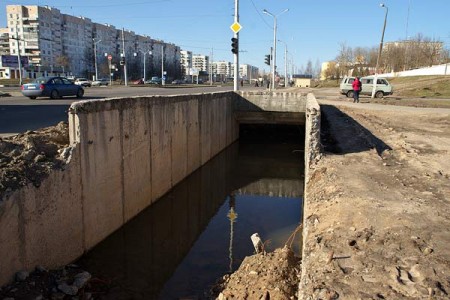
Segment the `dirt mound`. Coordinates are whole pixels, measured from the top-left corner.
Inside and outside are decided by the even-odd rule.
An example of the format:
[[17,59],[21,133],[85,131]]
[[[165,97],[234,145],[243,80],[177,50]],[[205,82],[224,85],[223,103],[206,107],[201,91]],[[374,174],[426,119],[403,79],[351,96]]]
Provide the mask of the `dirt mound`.
[[30,131],[10,137],[4,138],[0,138],[0,202],[8,194],[30,183],[38,187],[44,178],[46,178],[52,169],[62,168],[69,152],[64,150],[69,146],[68,122],[62,122],[57,125],[35,131]]
[[282,249],[278,249],[271,253],[253,255],[245,258],[240,267],[237,271],[230,275],[225,275],[214,289],[216,295],[218,294],[217,299],[296,299],[301,266],[300,262],[300,258],[295,256],[292,250],[286,247]]

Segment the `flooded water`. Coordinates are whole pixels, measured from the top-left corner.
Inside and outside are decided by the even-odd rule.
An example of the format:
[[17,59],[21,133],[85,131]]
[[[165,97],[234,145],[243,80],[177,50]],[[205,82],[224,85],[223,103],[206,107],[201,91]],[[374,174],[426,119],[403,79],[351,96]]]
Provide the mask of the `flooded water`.
[[[241,126],[240,140],[226,149],[204,166],[192,174],[159,200],[97,246],[76,263],[97,277],[110,283],[111,289],[104,293],[104,299],[208,299],[208,290],[218,278],[237,269],[245,256],[252,255],[254,251],[250,236],[257,231],[269,250],[283,246],[300,222],[302,214],[304,127]],[[300,236],[297,235],[294,245],[299,252]]]

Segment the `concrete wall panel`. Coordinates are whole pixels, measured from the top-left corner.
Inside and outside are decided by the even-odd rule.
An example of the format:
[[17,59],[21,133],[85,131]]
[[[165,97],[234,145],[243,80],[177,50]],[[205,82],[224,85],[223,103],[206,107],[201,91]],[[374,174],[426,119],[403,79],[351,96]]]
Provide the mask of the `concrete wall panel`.
[[211,140],[212,124],[212,103],[207,97],[202,97],[200,101],[199,112],[200,110],[199,122],[200,120],[200,143],[201,161],[201,165],[205,164],[212,156],[211,145],[214,142]]
[[82,142],[81,153],[81,161],[85,234],[85,248],[89,249],[120,227],[123,223],[124,216],[123,211],[123,175],[121,133],[121,123],[120,112],[117,110],[103,110],[105,111],[93,112],[79,116],[82,128],[80,137]]
[[187,110],[186,115],[187,113],[187,174],[189,174],[201,166],[200,136],[199,108],[199,99],[192,97],[188,103]]
[[24,267],[28,270],[33,270],[36,265],[44,265],[48,268],[56,268],[63,262],[72,261],[83,254],[83,221],[81,197],[82,192],[79,159],[78,153],[75,149],[70,164],[66,165],[65,170],[54,170],[41,184],[39,188],[29,185],[22,189],[24,238],[26,260]]
[[151,149],[152,155],[151,159],[152,171],[152,201],[156,200],[168,191],[172,186],[172,180],[171,139],[170,133],[172,132],[172,123],[174,114],[167,100],[155,100],[152,110],[151,124]]
[[122,112],[123,117],[122,132],[123,147],[124,181],[124,218],[126,222],[132,218],[145,208],[151,204],[152,197],[151,180],[151,130],[151,105],[147,102],[140,101],[136,107],[127,109]]
[[171,104],[173,112],[173,118],[171,127],[171,131],[172,169],[172,185],[175,185],[188,175],[187,170],[188,146],[187,138],[188,110],[188,101],[175,101]]
[[21,211],[20,207],[22,194],[20,189],[7,199],[0,202],[0,285],[4,284],[12,279],[12,274],[17,271],[23,268],[25,257],[25,253],[23,241],[23,223],[21,220]]

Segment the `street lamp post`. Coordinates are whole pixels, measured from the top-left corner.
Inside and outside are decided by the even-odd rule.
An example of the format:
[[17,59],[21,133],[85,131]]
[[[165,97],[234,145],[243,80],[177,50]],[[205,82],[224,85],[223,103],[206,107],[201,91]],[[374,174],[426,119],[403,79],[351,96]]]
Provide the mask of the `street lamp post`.
[[284,71],[285,77],[285,85],[283,86],[287,87],[288,80],[287,71],[288,67],[287,66],[287,43],[283,42],[285,41],[279,40],[277,41],[284,43],[285,47],[284,61],[285,61]]
[[97,42],[95,38],[93,38],[94,48],[94,58],[95,74],[95,80],[99,79],[98,78],[98,74],[97,61],[97,55],[96,44],[97,44],[102,41],[101,40],[100,38]]
[[286,12],[290,10],[288,9],[286,9],[280,13],[276,15],[275,15],[264,9],[263,12],[264,13],[273,17],[274,19],[274,44],[273,48],[272,73],[272,89],[275,89],[275,78],[276,58],[276,47],[277,41],[276,37],[277,31],[277,17]]
[[384,7],[386,10],[385,15],[384,22],[381,39],[378,54],[376,64],[375,73],[374,77],[372,93],[371,98],[374,98],[376,90],[376,88],[378,76],[379,61],[380,61],[383,44],[385,30],[387,21],[388,12],[388,8],[383,2],[382,4],[381,2],[380,7]]
[[[137,50],[143,54],[143,80],[145,84],[146,78],[146,55],[148,54],[152,55],[152,51],[150,50],[143,51],[141,50]],[[134,53],[134,56],[137,56],[137,53]]]

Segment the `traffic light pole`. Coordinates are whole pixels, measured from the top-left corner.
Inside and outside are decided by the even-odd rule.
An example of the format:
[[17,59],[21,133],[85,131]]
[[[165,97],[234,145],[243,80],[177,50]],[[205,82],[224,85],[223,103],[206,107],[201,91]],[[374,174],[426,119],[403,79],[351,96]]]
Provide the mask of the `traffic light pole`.
[[[239,51],[236,51],[236,53],[234,53],[234,91],[238,91],[239,89]],[[234,21],[235,23],[239,23],[239,13],[238,15],[239,7],[239,0],[235,0],[235,6]],[[238,40],[238,44],[239,42],[239,32],[235,32],[234,34],[234,38]]]

